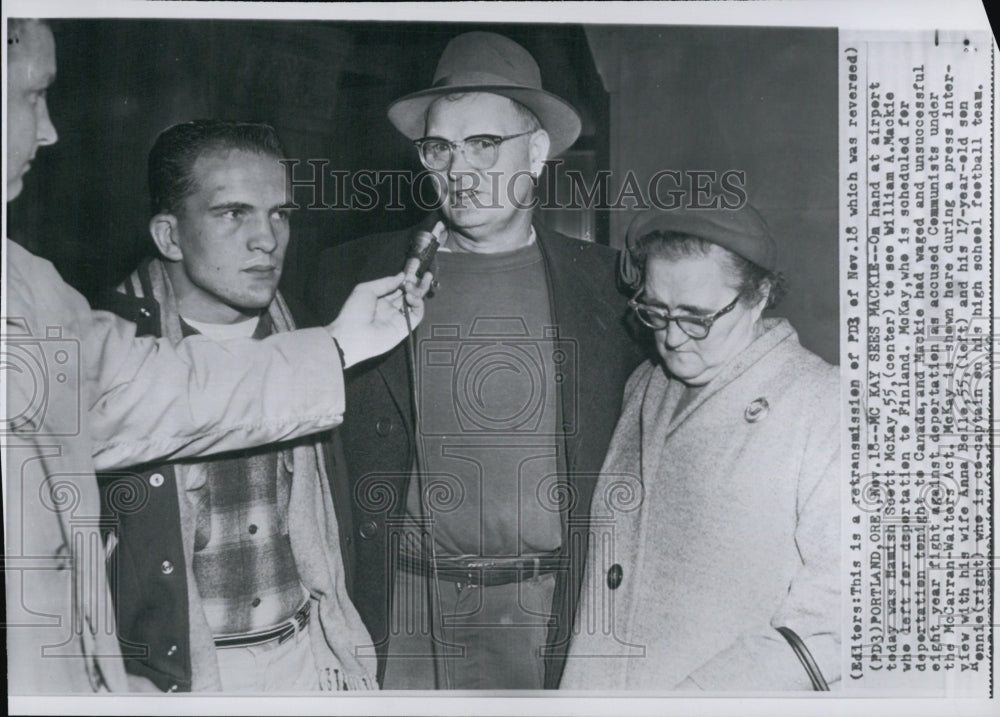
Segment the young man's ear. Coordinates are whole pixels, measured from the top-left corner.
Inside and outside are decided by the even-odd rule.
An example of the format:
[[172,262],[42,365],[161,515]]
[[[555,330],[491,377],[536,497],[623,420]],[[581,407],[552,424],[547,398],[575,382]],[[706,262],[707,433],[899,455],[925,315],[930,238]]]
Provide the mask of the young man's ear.
[[151,218],[149,225],[150,234],[161,256],[168,261],[182,261],[183,253],[179,243],[178,224],[177,219],[173,214],[165,213],[160,213]]

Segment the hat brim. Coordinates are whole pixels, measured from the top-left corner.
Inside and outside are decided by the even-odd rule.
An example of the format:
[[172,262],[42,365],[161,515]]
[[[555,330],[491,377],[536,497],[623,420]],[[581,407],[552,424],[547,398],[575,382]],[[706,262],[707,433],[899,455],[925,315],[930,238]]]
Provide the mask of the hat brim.
[[478,92],[490,93],[507,97],[525,106],[534,113],[550,138],[549,158],[557,156],[570,147],[579,136],[581,129],[581,118],[571,105],[560,98],[543,90],[515,85],[479,85],[456,85],[432,88],[413,93],[395,101],[388,109],[388,117],[397,130],[410,139],[417,139],[424,136],[426,112],[435,99],[444,95]]

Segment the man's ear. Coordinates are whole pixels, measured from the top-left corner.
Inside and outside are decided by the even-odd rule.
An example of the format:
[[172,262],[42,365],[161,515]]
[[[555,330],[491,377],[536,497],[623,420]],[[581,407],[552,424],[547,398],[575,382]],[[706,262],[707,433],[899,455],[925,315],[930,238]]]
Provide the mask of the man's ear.
[[550,139],[548,133],[543,129],[539,129],[532,134],[529,145],[530,170],[535,177],[539,176],[544,167],[544,164],[548,157],[550,146]]
[[762,291],[762,297],[750,310],[751,316],[754,322],[760,319],[761,316],[766,309],[770,298],[771,293],[774,289],[773,283],[769,280],[765,279],[763,282]]
[[168,213],[160,213],[151,218],[149,225],[150,234],[160,254],[164,259],[177,262],[183,260],[183,253],[179,243],[178,222],[176,216]]

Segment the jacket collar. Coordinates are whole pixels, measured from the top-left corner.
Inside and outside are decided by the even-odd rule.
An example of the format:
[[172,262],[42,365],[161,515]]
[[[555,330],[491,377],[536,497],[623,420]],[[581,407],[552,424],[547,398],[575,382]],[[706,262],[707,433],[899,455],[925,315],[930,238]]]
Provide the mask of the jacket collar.
[[[102,307],[137,324],[137,335],[149,335],[168,338],[175,344],[183,338],[183,334],[177,300],[170,280],[161,260],[157,258],[148,258],[113,291],[107,293],[101,300]],[[279,291],[266,310],[274,331],[288,331],[295,328],[290,313]]]
[[786,319],[763,319],[764,331],[743,351],[728,364],[670,423],[674,425],[681,423],[688,415],[709,398],[742,376],[766,357],[781,344],[790,339],[797,345],[797,333]]

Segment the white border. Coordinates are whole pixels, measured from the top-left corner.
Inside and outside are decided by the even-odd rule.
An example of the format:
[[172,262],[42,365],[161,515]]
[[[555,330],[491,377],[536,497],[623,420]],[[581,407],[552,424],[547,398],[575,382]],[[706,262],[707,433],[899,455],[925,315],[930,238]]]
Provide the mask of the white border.
[[606,24],[767,25],[902,30],[958,30],[990,27],[982,4],[974,0],[761,0],[754,2],[702,1],[686,2],[461,2],[397,3],[390,5],[368,2],[353,3],[175,2],[145,0],[11,0],[7,4],[7,15],[30,17],[230,18],[299,20],[304,19],[523,22],[563,22]]
[[381,715],[540,715],[592,716],[625,714],[658,717],[666,715],[712,717],[735,715],[742,717],[770,717],[781,714],[800,716],[853,717],[904,715],[910,717],[974,716],[996,714],[996,706],[985,700],[912,698],[903,699],[709,698],[661,698],[592,696],[555,698],[551,697],[474,697],[421,693],[417,695],[392,693],[377,697],[349,697],[335,692],[319,697],[199,697],[179,695],[164,696],[9,698],[9,714],[93,714],[124,715],[143,714],[210,715],[300,714],[305,715],[358,714]]
[[[990,27],[982,4],[974,0],[798,0],[745,2],[555,3],[544,2],[452,3],[402,3],[389,6],[376,3],[325,3],[162,2],[143,0],[9,0],[2,16],[88,18],[303,19],[482,22],[566,22],[600,24],[653,24],[831,27],[856,30],[982,30]],[[845,698],[693,698],[654,697],[601,693],[581,697],[556,691],[540,696],[479,696],[474,693],[381,693],[377,696],[326,695],[317,697],[141,696],[8,697],[10,714],[321,714],[504,715],[508,714],[599,715],[607,714],[664,715],[742,715],[768,717],[777,714],[859,717],[870,714],[938,717],[945,714],[966,716],[994,714],[998,708],[989,701],[973,699]],[[3,63],[3,96],[6,101],[6,67]]]

